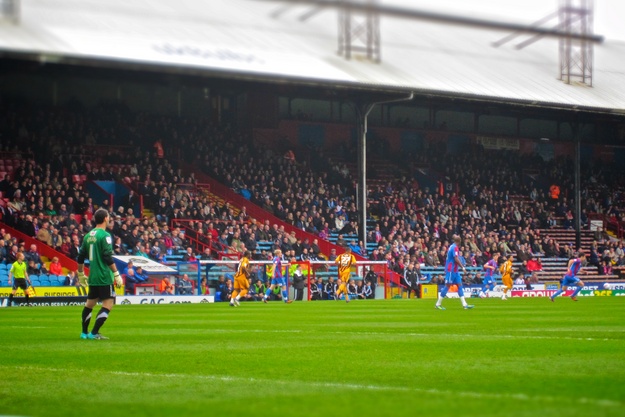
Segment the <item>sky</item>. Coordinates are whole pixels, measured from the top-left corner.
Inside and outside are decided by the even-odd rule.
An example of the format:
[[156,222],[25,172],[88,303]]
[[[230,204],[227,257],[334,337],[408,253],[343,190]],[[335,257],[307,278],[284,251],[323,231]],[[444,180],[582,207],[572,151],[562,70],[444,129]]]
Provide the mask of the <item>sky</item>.
[[[469,17],[494,19],[509,22],[530,24],[556,11],[561,0],[423,0],[379,0],[384,4],[455,14]],[[625,0],[594,0],[595,9],[594,28],[594,34],[603,35],[606,39],[625,41]],[[581,4],[581,0],[571,0],[573,5]],[[555,20],[550,24],[555,26]]]

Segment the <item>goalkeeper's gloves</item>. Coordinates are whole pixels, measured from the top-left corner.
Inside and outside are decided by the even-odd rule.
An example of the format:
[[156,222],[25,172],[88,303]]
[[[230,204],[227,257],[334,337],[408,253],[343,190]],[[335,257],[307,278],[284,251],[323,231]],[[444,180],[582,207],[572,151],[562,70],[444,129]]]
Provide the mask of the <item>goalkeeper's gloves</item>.
[[115,285],[117,288],[121,288],[123,284],[123,281],[120,275],[119,271],[115,271],[114,274],[114,281]]
[[84,273],[79,271],[77,274],[80,285],[83,286],[83,287],[88,285],[88,278]]

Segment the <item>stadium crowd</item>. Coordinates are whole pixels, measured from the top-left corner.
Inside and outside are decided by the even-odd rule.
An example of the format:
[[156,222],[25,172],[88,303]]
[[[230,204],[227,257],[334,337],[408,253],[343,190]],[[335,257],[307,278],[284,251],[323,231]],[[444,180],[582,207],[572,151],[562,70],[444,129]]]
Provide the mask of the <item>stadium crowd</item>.
[[[396,156],[397,164],[429,165],[454,186],[447,192],[420,187],[415,180],[396,179],[370,192],[369,211],[373,216],[367,239],[377,245],[369,254],[363,242],[357,242],[359,228],[353,179],[346,163],[327,157],[322,149],[308,147],[285,157],[285,146],[271,149],[253,144],[244,134],[229,126],[216,126],[204,120],[196,121],[154,115],[134,114],[118,103],[106,103],[90,111],[79,106],[50,109],[4,105],[0,127],[2,152],[19,154],[19,164],[0,181],[0,191],[8,203],[0,207],[3,222],[75,259],[83,236],[92,228],[91,215],[98,206],[105,207],[115,216],[110,228],[114,236],[114,251],[120,255],[130,253],[160,261],[167,255],[181,254],[184,260],[204,259],[251,250],[258,259],[270,259],[272,250],[280,248],[288,259],[331,258],[337,254],[321,254],[317,240],[301,240],[278,225],[252,219],[243,207],[232,207],[226,202],[218,202],[197,188],[194,174],[184,178],[175,163],[180,157],[236,191],[285,222],[325,239],[338,234],[337,245],[350,246],[355,253],[376,260],[386,260],[393,271],[403,274],[409,264],[442,265],[452,234],[461,235],[463,256],[468,266],[482,266],[495,252],[515,255],[520,262],[530,262],[538,256],[570,258],[576,249],[540,232],[556,226],[572,227],[571,161],[562,159],[546,162],[539,157],[473,148],[458,155],[445,153],[444,145],[434,145],[417,155]],[[622,186],[606,167],[584,166],[582,223],[588,224],[588,212],[603,213],[621,219]],[[106,201],[93,201],[81,179],[122,181],[134,191],[114,208]],[[622,243],[599,239],[590,250],[589,262],[606,274],[610,265],[625,265]],[[20,248],[15,239],[7,235],[0,244],[0,255],[5,263]],[[133,211],[140,195],[154,217],[149,218]],[[562,197],[553,200],[544,185],[556,183],[564,192]],[[153,147],[156,137],[166,151]]]

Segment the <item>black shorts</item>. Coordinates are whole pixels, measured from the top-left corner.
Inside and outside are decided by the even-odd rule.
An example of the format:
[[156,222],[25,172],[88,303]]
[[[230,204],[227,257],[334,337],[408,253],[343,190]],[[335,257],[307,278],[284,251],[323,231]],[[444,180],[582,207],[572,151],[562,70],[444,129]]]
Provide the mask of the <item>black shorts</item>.
[[29,286],[28,283],[25,278],[14,278],[13,283],[12,289],[14,290],[18,290],[16,289],[20,288],[25,291],[27,290]]
[[109,299],[117,297],[116,296],[115,290],[113,285],[107,285],[105,286],[89,286],[89,289],[87,299],[95,299],[104,300]]

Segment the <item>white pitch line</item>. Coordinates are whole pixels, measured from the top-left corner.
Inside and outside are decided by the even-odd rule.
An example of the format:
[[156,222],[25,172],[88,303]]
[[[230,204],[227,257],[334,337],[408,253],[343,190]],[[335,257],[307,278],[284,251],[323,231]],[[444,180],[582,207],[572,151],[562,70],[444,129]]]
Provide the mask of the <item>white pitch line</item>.
[[[483,399],[511,400],[531,402],[540,401],[563,403],[568,402],[606,407],[623,407],[623,402],[605,399],[559,397],[549,396],[538,396],[520,393],[485,393],[469,391],[443,390],[427,388],[356,384],[330,382],[288,381],[269,379],[261,379],[250,377],[243,377],[216,375],[200,375],[173,373],[156,373],[142,372],[108,371],[103,370],[98,372],[127,377],[177,379],[181,378],[230,382],[245,382],[262,384],[267,387],[271,384],[306,386],[318,388],[344,389],[362,391],[399,391],[420,393],[425,394],[444,395]],[[29,366],[10,366],[0,365],[0,368],[22,370],[31,370],[39,372],[88,372],[85,370],[80,370],[64,368],[49,368]]]
[[[384,337],[392,336],[427,337],[434,338],[439,337],[448,338],[466,338],[489,339],[524,339],[547,340],[562,340],[585,341],[624,341],[620,338],[598,338],[588,337],[556,336],[508,335],[465,334],[422,333],[410,333],[370,332],[328,331],[311,333],[304,330],[298,330],[294,329],[288,330],[270,329],[266,330],[256,329],[231,329],[207,329],[207,332],[222,333],[264,333],[311,334],[326,334],[347,335],[377,336]],[[59,327],[53,326],[6,326],[10,328],[29,329],[56,329]],[[169,333],[184,332],[192,332],[197,333],[197,328],[177,328],[165,330]]]
[[[542,336],[520,335],[491,335],[469,334],[416,333],[405,333],[369,332],[330,331],[326,332],[318,332],[314,333],[306,332],[306,334],[325,334],[348,335],[379,336],[383,337],[394,336],[427,337],[460,338],[502,339],[535,339],[589,341],[622,341],[623,339],[600,338],[561,336]],[[256,330],[236,329],[210,329],[214,332],[227,333],[305,333],[301,330]],[[180,328],[175,330],[192,331],[197,332],[197,329],[188,329]]]
[[621,341],[624,339],[597,338],[583,337],[557,336],[540,336],[518,335],[491,335],[469,334],[450,334],[434,333],[430,334],[426,333],[395,333],[373,332],[343,332],[336,331],[332,332],[326,332],[332,334],[351,335],[382,336],[396,335],[397,336],[430,337],[459,338],[471,338],[494,339],[548,339],[565,340],[588,341]]

